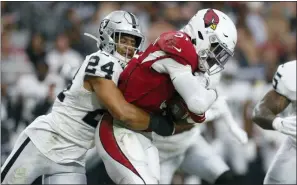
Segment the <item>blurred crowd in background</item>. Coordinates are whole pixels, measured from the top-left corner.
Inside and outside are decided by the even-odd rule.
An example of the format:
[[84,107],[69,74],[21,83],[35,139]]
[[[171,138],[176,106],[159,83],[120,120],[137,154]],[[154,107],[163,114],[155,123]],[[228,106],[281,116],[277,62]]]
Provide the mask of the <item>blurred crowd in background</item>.
[[[101,19],[113,10],[126,10],[135,14],[140,20],[142,30],[146,38],[145,47],[163,32],[182,28],[199,9],[208,8],[214,8],[222,11],[229,15],[236,24],[238,32],[238,41],[234,57],[227,63],[222,76],[221,93],[226,97],[236,119],[248,133],[251,142],[246,146],[228,150],[231,154],[226,154],[222,148],[228,148],[219,136],[218,127],[208,124],[208,129],[218,134],[205,134],[209,141],[224,157],[233,170],[247,182],[257,182],[262,181],[266,170],[283,137],[276,133],[265,133],[254,125],[250,119],[253,107],[269,88],[275,71],[278,65],[288,61],[296,59],[296,2],[123,2],[10,2],[1,1],[1,162],[3,162],[9,154],[19,133],[38,116],[48,112],[57,94],[64,89],[87,55],[97,50],[96,42],[82,34],[86,32],[96,35]],[[181,183],[184,175],[177,173],[173,183]],[[91,172],[98,176],[90,177],[93,181],[99,180],[98,173],[102,166]]]

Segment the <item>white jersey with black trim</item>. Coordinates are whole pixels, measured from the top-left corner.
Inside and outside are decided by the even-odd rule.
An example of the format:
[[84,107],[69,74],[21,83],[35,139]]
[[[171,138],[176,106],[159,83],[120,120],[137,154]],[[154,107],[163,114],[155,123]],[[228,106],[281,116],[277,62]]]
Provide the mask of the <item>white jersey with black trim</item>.
[[[55,123],[55,127],[64,136],[72,140],[76,140],[76,144],[80,144],[84,147],[90,146],[96,126],[101,117],[104,107],[101,103],[97,98],[95,92],[91,92],[87,90],[83,87],[85,75],[102,77],[113,81],[117,86],[120,73],[123,71],[123,70],[118,61],[118,59],[103,51],[99,51],[86,57],[86,58],[82,65],[73,79],[72,84],[69,85],[67,89],[60,93],[55,101],[52,111]],[[59,121],[63,119],[63,122]]]
[[286,97],[291,101],[291,105],[289,106],[292,106],[291,112],[288,114],[295,115],[296,115],[296,60],[287,62],[286,63],[279,66],[274,76],[272,85],[275,91],[282,95]]
[[[283,64],[279,66],[274,76],[272,84],[273,87],[276,92],[284,96],[290,100],[291,102],[289,105],[281,114],[282,117],[291,116],[296,116],[296,60],[292,61],[290,61]],[[296,137],[290,136],[288,138],[292,139],[293,143],[296,143]]]
[[[87,56],[79,69],[73,78],[72,83],[68,85],[68,87],[58,95],[53,105],[51,113],[44,119],[37,124],[32,123],[26,131],[34,144],[44,153],[45,153],[52,148],[58,150],[53,142],[47,142],[45,138],[52,140],[59,140],[58,142],[61,148],[70,147],[71,149],[77,151],[69,151],[68,154],[75,152],[82,154],[94,146],[94,137],[95,129],[102,116],[103,109],[105,109],[103,105],[97,98],[95,92],[90,92],[84,88],[84,79],[86,75],[102,77],[113,81],[117,86],[120,74],[123,70],[117,58],[103,51],[99,50],[99,51]],[[54,160],[58,160],[57,156],[50,155],[49,157]],[[49,136],[49,133],[55,134],[57,136]]]

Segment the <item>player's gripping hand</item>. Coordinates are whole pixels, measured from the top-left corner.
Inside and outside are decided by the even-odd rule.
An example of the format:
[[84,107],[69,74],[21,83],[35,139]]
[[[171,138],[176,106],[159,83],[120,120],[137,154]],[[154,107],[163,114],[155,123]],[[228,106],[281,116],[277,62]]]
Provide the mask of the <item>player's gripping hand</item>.
[[284,118],[278,117],[276,117],[273,122],[272,125],[274,129],[284,134],[289,135],[295,137],[296,137],[296,116],[292,116]]
[[178,134],[183,132],[191,130],[194,126],[195,128],[195,125],[191,123],[188,123],[184,122],[181,124],[177,122],[176,124],[175,122],[175,127],[174,134]]
[[[186,104],[182,98],[178,95],[176,95],[168,102],[167,109],[167,114],[171,114],[172,117],[174,121],[178,124],[189,123],[187,118],[191,118],[195,123],[203,123],[205,120],[205,115],[204,113],[199,115],[193,114],[195,113],[190,112]],[[194,124],[192,123],[190,123],[190,124]]]
[[[206,74],[199,72],[195,72],[195,74],[194,74],[196,79],[200,82],[201,85],[207,89],[211,89],[211,90],[215,91],[216,95],[216,100],[218,97],[218,93],[215,87],[215,84],[219,83],[217,82],[213,82],[213,84],[210,80],[210,77]],[[212,79],[215,80],[217,79]]]
[[196,79],[200,82],[200,84],[206,88],[208,88],[209,84],[210,84],[210,80],[208,76],[200,72],[195,72],[194,74]]

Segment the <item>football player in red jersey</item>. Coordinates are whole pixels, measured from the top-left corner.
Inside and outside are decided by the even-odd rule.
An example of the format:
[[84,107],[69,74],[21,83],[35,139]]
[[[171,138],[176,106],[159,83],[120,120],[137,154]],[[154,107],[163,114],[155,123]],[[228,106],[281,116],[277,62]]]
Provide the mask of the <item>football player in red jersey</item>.
[[[121,74],[120,78],[119,87],[127,101],[145,110],[150,113],[163,112],[163,108],[167,101],[171,99],[176,91],[178,92],[185,102],[192,118],[198,121],[204,121],[204,114],[218,97],[216,90],[208,88],[208,81],[206,77],[203,73],[210,75],[220,72],[228,60],[233,54],[237,39],[237,31],[234,24],[226,14],[217,10],[209,9],[205,9],[198,12],[181,31],[175,31],[164,33],[141,54],[137,57],[131,59],[128,65]],[[150,132],[135,132],[109,122],[113,122],[111,117],[105,117],[98,126],[96,131],[95,138],[97,150],[104,163],[109,176],[118,184],[126,183],[133,184],[158,184],[160,177],[160,168],[159,164],[158,151],[149,138]],[[157,127],[163,126],[157,123],[151,125],[147,131],[153,130]],[[101,140],[105,137],[109,137],[109,143]],[[196,71],[199,75],[197,76],[193,75]]]

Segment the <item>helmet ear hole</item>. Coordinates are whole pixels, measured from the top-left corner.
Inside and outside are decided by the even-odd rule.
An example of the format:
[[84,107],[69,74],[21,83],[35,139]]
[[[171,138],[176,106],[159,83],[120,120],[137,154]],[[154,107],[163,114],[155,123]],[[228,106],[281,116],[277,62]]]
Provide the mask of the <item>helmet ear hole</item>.
[[204,39],[201,32],[199,30],[198,33],[199,39],[204,40]]

